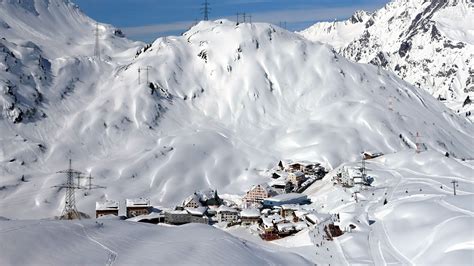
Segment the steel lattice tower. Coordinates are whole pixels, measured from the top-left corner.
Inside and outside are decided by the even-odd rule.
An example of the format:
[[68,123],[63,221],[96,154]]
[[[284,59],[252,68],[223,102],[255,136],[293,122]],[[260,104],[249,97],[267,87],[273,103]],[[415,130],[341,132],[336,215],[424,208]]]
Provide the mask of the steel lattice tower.
[[95,42],[94,53],[94,57],[98,58],[100,61],[100,52],[99,35],[99,27],[98,22],[96,22],[95,37]]
[[61,215],[60,219],[72,220],[73,219],[81,219],[78,210],[77,212],[75,197],[75,189],[80,187],[74,183],[74,177],[78,178],[80,176],[81,172],[72,169],[72,161],[70,158],[69,163],[69,169],[60,171],[58,173],[66,174],[66,183],[55,187],[66,188],[65,205]]
[[201,11],[204,17],[204,21],[208,21],[209,19],[210,9],[210,5],[208,1],[206,0],[205,1],[202,5]]

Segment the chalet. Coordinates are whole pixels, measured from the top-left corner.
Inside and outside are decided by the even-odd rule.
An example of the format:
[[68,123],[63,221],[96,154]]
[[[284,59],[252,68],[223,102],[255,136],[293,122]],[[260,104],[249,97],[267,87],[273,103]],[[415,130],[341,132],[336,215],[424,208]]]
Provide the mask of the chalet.
[[289,173],[288,177],[288,181],[292,183],[295,187],[300,187],[303,182],[304,182],[306,178],[304,173],[301,171],[295,171],[297,172],[293,172]]
[[243,200],[243,205],[246,207],[259,205],[263,199],[271,197],[277,194],[271,187],[264,183],[265,184],[261,184],[254,186],[244,195]]
[[141,215],[148,214],[151,207],[149,199],[141,198],[137,198],[135,199],[126,199],[126,216],[129,218]]
[[113,215],[118,216],[119,210],[119,202],[117,201],[108,200],[104,202],[96,202],[96,218],[107,215]]
[[259,223],[260,219],[260,211],[257,209],[243,209],[240,214],[241,220],[241,224],[247,226]]
[[301,204],[299,205],[309,204],[310,202],[306,195],[298,193],[290,193],[286,194],[282,194],[271,198],[267,198],[263,200],[263,205],[264,207],[268,207],[281,206],[285,204]]
[[192,195],[185,199],[182,205],[186,208],[197,208],[202,206],[202,204],[198,195],[196,193]]
[[305,166],[301,163],[296,162],[298,163],[293,163],[288,166],[287,171],[291,173],[297,172],[299,171],[303,171]]
[[220,198],[217,193],[217,190],[213,190],[209,189],[210,190],[202,191],[197,191],[192,195],[187,198],[183,201],[182,206],[186,208],[197,208],[203,206],[217,206],[221,205],[223,201]]
[[239,213],[236,209],[221,205],[217,210],[217,218],[218,222],[233,222],[237,221],[239,217]]

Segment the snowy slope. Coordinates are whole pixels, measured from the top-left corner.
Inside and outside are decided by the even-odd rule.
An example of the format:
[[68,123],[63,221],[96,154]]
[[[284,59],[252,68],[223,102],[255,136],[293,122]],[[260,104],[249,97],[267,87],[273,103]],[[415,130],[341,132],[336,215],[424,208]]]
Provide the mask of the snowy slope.
[[[340,186],[334,186],[331,179],[337,171],[331,173],[321,182],[317,182],[306,192],[315,203],[314,207],[323,212],[340,213],[343,229],[351,223],[356,225],[356,229],[338,238],[336,242],[340,247],[340,255],[350,264],[373,263],[377,265],[388,264],[420,264],[469,265],[474,258],[473,237],[474,207],[473,203],[474,183],[472,176],[474,169],[472,161],[464,162],[429,151],[418,154],[405,151],[384,156],[367,162],[368,174],[376,179],[371,187],[360,189],[355,187],[345,189]],[[458,181],[457,195],[453,196],[452,180]],[[358,195],[359,202],[356,203],[352,194],[355,191],[361,191]],[[348,165],[357,166],[361,163],[349,163]],[[385,199],[389,200],[387,205],[382,205]]]
[[[312,202],[306,209],[313,209],[320,213],[339,214],[340,220],[335,223],[347,231],[351,223],[355,228],[332,241],[325,240],[316,228],[310,227],[294,235],[275,241],[263,241],[250,230],[237,227],[226,229],[231,234],[259,244],[282,250],[298,253],[316,264],[347,265],[401,265],[471,265],[474,258],[473,238],[474,206],[474,183],[472,177],[474,169],[474,161],[464,161],[446,157],[441,154],[429,151],[418,154],[412,151],[402,151],[366,161],[367,174],[375,179],[371,187],[361,187],[345,188],[340,185],[335,185],[332,179],[340,169],[338,168],[331,172],[322,180],[318,180],[305,192]],[[360,162],[344,163],[344,167],[360,167]],[[457,181],[456,196],[453,195],[452,179]],[[356,203],[353,192],[358,192]],[[384,206],[385,198],[388,202]]]
[[469,96],[471,101],[474,96],[474,23],[472,17],[474,17],[474,6],[472,1],[466,0],[433,1],[413,0],[394,0],[383,8],[371,14],[358,11],[350,20],[331,23],[318,23],[299,33],[309,39],[330,44],[339,52],[353,61],[378,65],[395,72],[398,76],[416,86],[427,90],[436,98],[445,99],[448,106],[459,113],[464,114],[474,109],[473,104],[469,104],[464,100]]
[[110,265],[114,264],[123,265],[227,265],[286,265],[290,264],[307,265],[312,264],[298,255],[282,251],[276,252],[270,248],[248,242],[232,236],[222,231],[209,226],[196,224],[174,227],[127,222],[123,221],[101,220],[97,223],[93,220],[76,222],[43,220],[41,221],[0,221],[0,233],[2,240],[0,244],[0,258],[3,265]]
[[[126,39],[121,35],[121,31],[109,25],[99,24],[98,28],[100,35],[100,51],[105,62],[100,62],[91,57],[94,52],[96,22],[82,13],[76,5],[66,0],[51,0],[47,1],[31,0],[1,0],[0,5],[0,109],[3,116],[16,123],[21,122],[33,122],[48,116],[44,108],[53,98],[64,97],[76,87],[78,82],[92,83],[94,79],[99,79],[99,73],[105,69],[110,68],[111,62],[119,60],[125,56],[127,58],[137,50],[141,43],[134,43]],[[85,68],[89,75],[88,80],[78,76],[79,71]]]
[[[64,66],[56,65],[53,83],[44,95],[41,110],[47,115],[33,122],[24,121],[15,123],[5,115],[0,120],[0,173],[2,177],[0,195],[0,216],[19,218],[51,217],[59,214],[63,206],[64,190],[50,187],[64,182],[64,177],[54,173],[66,167],[69,155],[73,160],[73,167],[95,176],[94,182],[107,188],[77,193],[78,208],[92,215],[96,200],[150,197],[153,204],[168,205],[176,204],[198,189],[215,188],[221,193],[242,194],[251,186],[266,180],[259,172],[275,165],[278,160],[285,158],[319,161],[329,168],[334,168],[343,162],[356,160],[362,150],[374,150],[388,153],[400,150],[414,150],[417,131],[428,149],[462,158],[472,158],[473,124],[466,119],[458,117],[426,93],[417,89],[385,71],[379,73],[374,66],[355,64],[332,52],[329,47],[311,42],[298,35],[267,24],[239,24],[223,20],[212,22],[201,22],[182,36],[161,38],[137,53],[132,42],[119,57],[104,61],[83,57],[67,57],[58,61],[70,62]],[[137,84],[139,67],[141,71],[141,84]],[[150,84],[145,84],[147,66]]]

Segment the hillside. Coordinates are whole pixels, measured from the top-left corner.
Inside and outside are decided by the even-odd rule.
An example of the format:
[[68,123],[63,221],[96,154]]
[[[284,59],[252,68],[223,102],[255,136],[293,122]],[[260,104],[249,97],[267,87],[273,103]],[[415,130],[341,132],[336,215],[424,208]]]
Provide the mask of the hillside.
[[474,4],[468,0],[393,0],[381,9],[371,13],[360,11],[356,12],[349,20],[331,23],[327,22],[318,23],[299,33],[312,41],[318,41],[332,45],[339,53],[356,62],[373,64],[392,71],[401,78],[418,87],[426,90],[435,97],[441,100],[449,107],[464,116],[469,116],[474,106],[467,98],[472,100],[474,96],[474,24],[472,18],[474,14]]
[[[16,121],[7,114],[0,119],[1,142],[0,155],[0,173],[3,177],[0,192],[0,216],[15,218],[51,217],[58,214],[63,206],[64,190],[51,187],[64,182],[64,177],[55,173],[67,166],[67,158],[72,156],[74,168],[93,175],[94,183],[108,188],[77,193],[78,209],[90,214],[94,211],[94,201],[106,199],[123,200],[127,197],[150,197],[153,204],[169,206],[178,203],[197,189],[212,187],[222,193],[241,194],[252,185],[267,180],[260,173],[285,158],[317,161],[332,169],[344,162],[358,160],[361,150],[374,150],[386,153],[414,149],[417,131],[426,149],[460,158],[472,158],[473,124],[466,119],[457,116],[425,92],[410,85],[389,72],[379,71],[373,66],[353,63],[335,53],[327,46],[311,42],[298,35],[268,24],[260,23],[238,25],[225,19],[212,22],[201,22],[182,36],[161,38],[141,49],[134,49],[136,44],[122,39],[115,47],[115,38],[103,40],[116,50],[102,52],[106,61],[83,56],[58,58],[57,62],[71,62],[65,65],[54,64],[51,85],[42,87],[34,84],[18,87],[19,95],[35,88],[42,91],[41,110],[45,115],[37,119]],[[18,104],[28,104],[26,97],[17,97]],[[19,82],[2,72],[13,84]],[[63,3],[74,10],[70,3],[58,0],[57,4]],[[56,17],[51,7],[47,16]],[[85,24],[93,32],[93,23]],[[141,78],[138,84],[138,69],[141,69]],[[145,83],[147,66],[149,83]],[[77,20],[74,15],[63,19]],[[71,75],[77,80],[71,85]],[[62,34],[71,34],[60,28]],[[56,54],[62,49],[59,44]]]
[[300,256],[286,252],[274,252],[271,248],[247,242],[232,236],[220,230],[204,225],[189,225],[178,227],[159,226],[147,224],[122,221],[108,220],[71,222],[67,221],[0,221],[0,234],[4,240],[0,242],[0,256],[2,264],[11,265],[110,265],[114,264],[125,265],[165,264],[170,265],[195,264],[218,265],[226,264],[237,265],[247,265],[251,264],[266,265],[275,265],[295,263],[299,265],[310,265],[311,263]]

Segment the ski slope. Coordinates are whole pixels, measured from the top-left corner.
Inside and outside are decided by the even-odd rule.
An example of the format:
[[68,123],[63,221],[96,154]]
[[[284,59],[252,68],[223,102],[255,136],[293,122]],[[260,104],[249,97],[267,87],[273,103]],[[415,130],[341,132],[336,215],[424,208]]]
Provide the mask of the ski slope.
[[[346,227],[350,224],[356,225],[356,229],[337,238],[336,242],[341,248],[343,256],[349,264],[374,263],[378,265],[385,264],[433,264],[466,265],[474,260],[473,234],[474,208],[474,183],[472,179],[473,167],[472,161],[466,163],[431,152],[416,153],[412,152],[399,152],[368,161],[368,175],[373,176],[375,180],[372,186],[361,190],[356,188],[346,189],[336,187],[330,182],[331,174],[325,178],[325,182],[317,183],[307,192],[318,209],[340,214],[342,227]],[[453,195],[452,179],[458,181],[457,196]],[[357,204],[351,194],[355,191],[361,191],[358,195],[359,202]],[[385,198],[389,203],[383,205]]]
[[276,252],[270,248],[248,242],[206,225],[193,224],[176,227],[155,225],[115,220],[53,221],[47,219],[37,221],[0,221],[0,233],[2,240],[0,244],[0,256],[3,265],[132,265],[144,265],[155,264],[177,265],[190,264],[221,265],[225,264],[236,265],[278,265],[287,264],[310,265],[311,263],[300,256],[289,252]]

